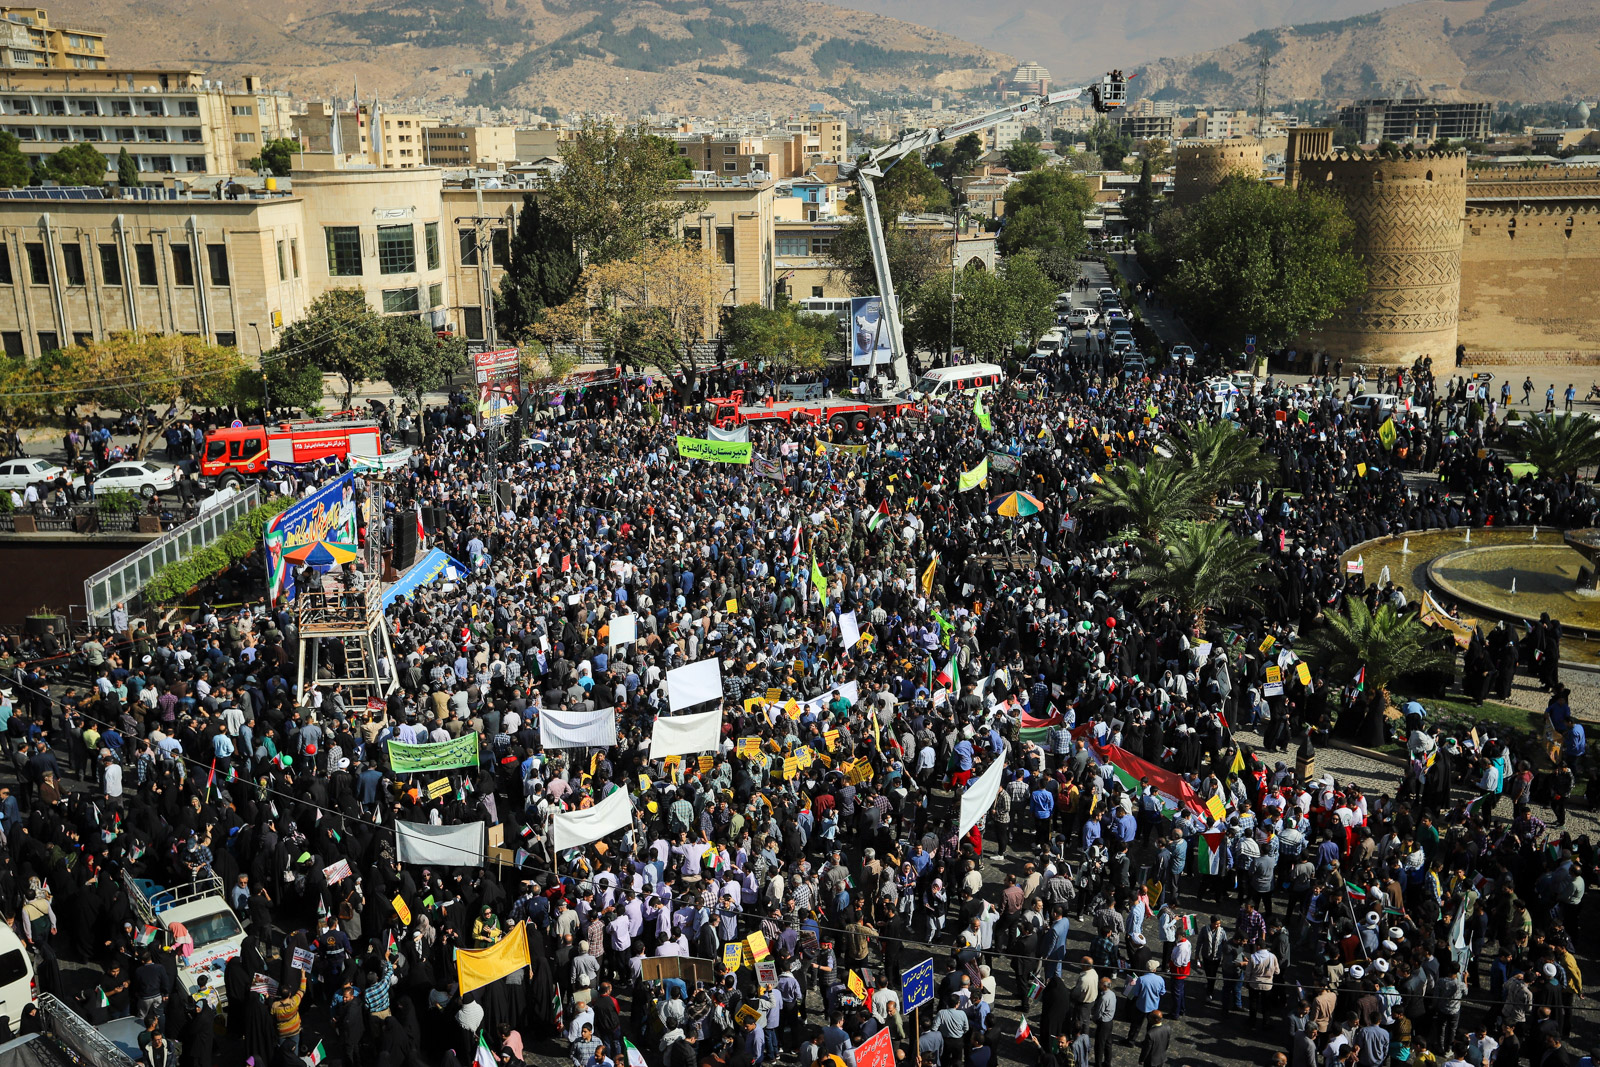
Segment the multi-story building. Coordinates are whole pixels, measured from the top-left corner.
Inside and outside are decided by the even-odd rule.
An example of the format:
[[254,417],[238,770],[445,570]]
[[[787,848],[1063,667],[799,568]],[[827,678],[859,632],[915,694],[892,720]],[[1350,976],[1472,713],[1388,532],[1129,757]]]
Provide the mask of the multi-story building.
[[380,106],[356,103],[350,109],[317,101],[309,103],[305,113],[297,117],[302,137],[309,152],[330,154],[336,167],[365,165],[393,169],[405,169],[425,166],[424,131],[438,127],[441,123],[436,117],[412,113],[390,113]]
[[1254,135],[1257,127],[1256,119],[1247,111],[1241,110],[1210,112],[1201,111],[1197,113],[1191,135],[1197,139],[1214,140]]
[[758,172],[769,177],[782,173],[783,159],[782,145],[768,145],[766,138],[745,136],[704,134],[678,139],[678,153],[687,158],[692,170],[711,173],[718,177],[745,176]]
[[1493,105],[1488,102],[1447,102],[1416,98],[1402,99],[1367,99],[1339,108],[1338,125],[1353,130],[1361,143],[1375,143],[1385,140],[1397,142],[1432,142],[1442,138],[1454,140],[1485,140],[1490,136]]
[[111,170],[120,151],[126,149],[142,172],[151,174],[230,175],[249,173],[247,163],[259,154],[264,141],[291,135],[294,125],[288,94],[266,89],[255,76],[247,76],[241,87],[230,88],[193,70],[78,70],[39,68],[6,71],[0,84],[0,128],[17,135],[22,152],[34,162],[76,144],[89,143],[106,156]]
[[548,124],[537,127],[519,127],[514,130],[514,151],[517,161],[525,164],[547,159],[560,157],[562,143],[572,136],[573,130]]
[[423,128],[424,161],[427,165],[448,168],[491,167],[514,164],[518,161],[515,128],[507,126],[472,126],[442,125],[434,128]]
[[51,27],[46,9],[30,7],[0,7],[0,68],[57,68],[83,70],[104,69],[107,64],[104,32],[92,29]]
[[1121,136],[1134,142],[1157,139],[1173,141],[1175,132],[1175,123],[1173,114],[1159,115],[1152,114],[1136,115],[1129,114],[1122,117],[1119,123],[1119,132]]
[[1033,123],[1026,123],[1020,120],[1004,120],[992,127],[988,133],[989,143],[988,147],[995,151],[1003,151],[1021,139],[1026,127]]
[[1051,77],[1049,70],[1035,61],[1029,60],[1017,66],[1009,77],[1002,75],[995,78],[997,86],[1004,94],[1029,95],[1043,95],[1049,92]]

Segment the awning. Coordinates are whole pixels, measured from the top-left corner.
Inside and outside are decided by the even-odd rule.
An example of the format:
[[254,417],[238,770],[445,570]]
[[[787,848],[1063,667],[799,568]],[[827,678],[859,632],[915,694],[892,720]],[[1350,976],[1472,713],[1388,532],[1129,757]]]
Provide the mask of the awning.
[[394,583],[383,592],[382,605],[387,609],[398,597],[411,595],[419,588],[441,578],[448,581],[458,580],[470,574],[470,569],[440,549],[435,548],[429,551]]

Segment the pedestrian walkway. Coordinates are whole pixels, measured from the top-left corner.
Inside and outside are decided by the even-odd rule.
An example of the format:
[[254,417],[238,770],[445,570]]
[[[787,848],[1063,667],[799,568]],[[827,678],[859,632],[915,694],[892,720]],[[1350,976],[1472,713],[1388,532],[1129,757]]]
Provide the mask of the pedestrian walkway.
[[[1156,305],[1147,300],[1139,300],[1139,308],[1145,321],[1169,347],[1175,344],[1186,344],[1198,348],[1198,341],[1193,333],[1171,308],[1164,304]],[[1132,285],[1142,282],[1147,278],[1134,253],[1111,253],[1115,265],[1125,279]]]

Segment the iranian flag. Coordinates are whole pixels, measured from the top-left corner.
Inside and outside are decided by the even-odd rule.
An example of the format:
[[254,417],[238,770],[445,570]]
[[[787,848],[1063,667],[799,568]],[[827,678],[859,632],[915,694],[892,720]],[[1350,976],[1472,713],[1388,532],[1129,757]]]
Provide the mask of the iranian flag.
[[628,1067],[649,1067],[644,1056],[633,1043],[625,1038],[624,1041],[627,1063]]
[[[325,1049],[320,1039],[317,1044],[310,1052],[308,1058],[312,1067],[317,1067],[326,1057]],[[494,1067],[492,1060],[490,1067]]]
[[1197,836],[1197,870],[1202,874],[1215,875],[1221,873],[1222,865],[1222,848],[1225,834],[1219,831],[1203,833]]
[[1142,791],[1142,780],[1148,780],[1160,804],[1165,808],[1174,810],[1185,807],[1201,815],[1207,814],[1206,808],[1192,788],[1180,775],[1151,763],[1117,746],[1112,745],[1102,746],[1090,743],[1090,754],[1102,768],[1110,766],[1116,778],[1126,791],[1136,796]]
[[951,689],[952,693],[959,695],[959,679],[957,655],[953,652],[946,666],[936,676],[936,681],[942,686]]
[[1052,727],[1060,726],[1064,720],[1061,713],[1057,712],[1046,716],[1035,716],[1024,713],[1021,717],[1019,735],[1021,739],[1034,742],[1042,742],[1046,740],[1048,732]]
[[497,1061],[488,1047],[483,1035],[480,1031],[478,1044],[473,1063],[473,1067],[498,1067]]

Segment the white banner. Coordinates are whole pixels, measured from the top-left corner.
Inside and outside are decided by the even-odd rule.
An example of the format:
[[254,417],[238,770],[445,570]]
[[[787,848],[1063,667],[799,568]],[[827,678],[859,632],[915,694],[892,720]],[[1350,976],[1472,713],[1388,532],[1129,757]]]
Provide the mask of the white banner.
[[840,614],[839,623],[843,648],[849,651],[860,639],[860,631],[855,611]]
[[740,443],[746,443],[750,441],[750,433],[748,425],[744,425],[728,431],[715,426],[707,426],[706,437],[713,440]]
[[539,711],[540,729],[540,744],[545,749],[589,747],[605,748],[617,745],[616,718],[614,708],[590,712],[544,709]]
[[[818,714],[823,713],[833,698],[834,689],[830,689],[818,697],[804,702],[804,706],[808,707]],[[837,687],[840,696],[847,700],[852,707],[859,701],[859,682],[851,681]]]
[[700,714],[673,716],[658,716],[653,727],[650,746],[650,760],[659,759],[674,755],[683,755],[716,750],[720,746],[722,722],[722,714],[720,709]]
[[467,824],[440,826],[424,823],[396,821],[395,826],[399,862],[404,863],[446,866],[480,866],[484,860],[484,822],[476,822]]
[[687,708],[708,701],[720,700],[723,693],[719,658],[713,657],[668,672],[666,676],[669,706],[674,711]]
[[612,833],[630,828],[634,809],[632,799],[625,788],[620,788],[589,809],[557,813],[554,817],[553,839],[555,851],[560,852],[599,840]]
[[633,644],[637,639],[637,616],[631,615],[615,617],[609,621],[609,646],[613,648],[620,644]]
[[963,836],[985,817],[997,798],[1001,785],[1001,778],[1005,763],[1003,751],[982,775],[972,781],[962,795],[958,836]]

